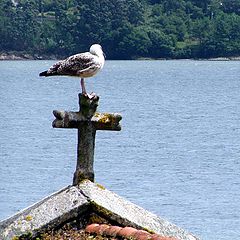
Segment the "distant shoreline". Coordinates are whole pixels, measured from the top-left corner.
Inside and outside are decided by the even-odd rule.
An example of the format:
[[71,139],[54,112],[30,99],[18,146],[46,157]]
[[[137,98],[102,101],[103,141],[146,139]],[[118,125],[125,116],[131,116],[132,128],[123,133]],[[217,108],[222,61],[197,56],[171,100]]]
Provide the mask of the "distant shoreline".
[[[52,60],[63,59],[66,57],[55,55],[43,55],[23,53],[19,53],[15,52],[14,53],[8,52],[10,53],[5,52],[1,52],[3,53],[0,53],[0,61],[9,60]],[[132,60],[194,60],[205,61],[203,60],[212,61],[240,61],[240,56],[233,56],[229,57],[223,57],[203,58],[195,58],[181,59],[173,58],[169,59],[165,58],[148,58],[142,57],[134,59]],[[113,59],[108,59],[111,60]]]
[[23,53],[13,52],[15,53],[9,52],[1,52],[0,55],[0,61],[9,60],[54,60],[59,59],[62,57],[55,55],[43,55],[35,54]]

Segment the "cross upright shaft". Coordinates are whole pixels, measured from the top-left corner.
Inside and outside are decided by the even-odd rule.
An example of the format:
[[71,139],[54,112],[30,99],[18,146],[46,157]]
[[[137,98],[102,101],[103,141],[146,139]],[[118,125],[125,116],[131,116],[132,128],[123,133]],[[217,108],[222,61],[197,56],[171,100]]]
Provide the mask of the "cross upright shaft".
[[53,113],[56,118],[52,124],[54,128],[77,128],[78,130],[77,162],[76,170],[74,174],[73,181],[73,185],[79,184],[82,180],[87,179],[94,181],[94,172],[93,167],[94,159],[95,137],[97,130],[107,130],[120,131],[121,129],[119,122],[122,118],[121,115],[112,113],[96,113],[99,97],[93,93],[91,95],[87,95],[79,94],[79,112],[53,111]]
[[78,134],[77,157],[77,164],[76,169],[73,180],[73,185],[76,185],[84,179],[88,179],[94,182],[94,172],[93,167],[94,157],[95,141],[96,129],[93,124],[91,120],[96,111],[98,104],[99,97],[95,95],[91,98],[85,95],[79,94],[79,110],[82,114],[87,120],[82,122],[78,128]]

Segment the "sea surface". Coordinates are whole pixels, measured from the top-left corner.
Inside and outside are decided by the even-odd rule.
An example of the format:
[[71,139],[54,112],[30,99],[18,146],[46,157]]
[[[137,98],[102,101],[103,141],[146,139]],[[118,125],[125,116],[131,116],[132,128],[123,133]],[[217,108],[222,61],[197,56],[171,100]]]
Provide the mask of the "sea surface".
[[[227,240],[240,238],[240,61],[202,61],[181,60],[177,61],[107,61],[102,72],[93,78],[86,80],[87,91],[97,93],[100,97],[99,112],[118,112],[123,115],[121,132],[98,131],[96,136],[95,165],[96,181],[123,197],[172,222],[206,240]],[[48,195],[72,183],[72,179],[76,164],[77,131],[73,129],[52,129],[53,109],[78,111],[78,94],[80,90],[80,82],[78,78],[61,77],[41,78],[37,76],[39,72],[47,69],[54,61],[0,61],[0,219],[3,219],[28,206]]]

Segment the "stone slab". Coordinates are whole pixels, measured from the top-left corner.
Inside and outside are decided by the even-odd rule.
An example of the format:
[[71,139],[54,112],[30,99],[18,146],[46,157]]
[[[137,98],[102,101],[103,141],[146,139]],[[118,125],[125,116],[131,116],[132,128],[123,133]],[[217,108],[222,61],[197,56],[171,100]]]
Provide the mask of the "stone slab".
[[85,181],[79,186],[84,195],[86,195],[91,201],[93,206],[97,212],[101,212],[106,217],[118,222],[120,224],[124,226],[131,226],[153,232],[165,237],[175,237],[181,240],[197,240],[198,238],[190,233],[169,222],[166,220],[161,218],[154,214],[149,212],[142,208],[132,203],[112,192],[100,186],[89,181]]
[[75,218],[82,212],[87,211],[89,206],[89,202],[86,197],[82,194],[78,188],[71,186],[72,187],[67,187],[51,195],[37,203],[25,209],[13,216],[7,219],[0,222],[0,240],[8,240],[13,238],[13,237],[31,233],[32,236],[39,232],[41,232],[45,229],[50,229],[62,224],[70,219]]
[[146,210],[132,203],[99,185],[88,180],[84,180],[77,186],[69,186],[49,196],[37,203],[25,209],[13,216],[0,222],[0,240],[10,240],[14,237],[30,233],[33,237],[40,233],[55,228],[60,227],[65,223],[70,222],[75,219],[84,216],[85,213],[94,213],[104,217],[107,220],[116,222],[122,226],[130,226],[156,233],[165,237],[174,237],[180,240],[196,240],[200,239],[190,233]]

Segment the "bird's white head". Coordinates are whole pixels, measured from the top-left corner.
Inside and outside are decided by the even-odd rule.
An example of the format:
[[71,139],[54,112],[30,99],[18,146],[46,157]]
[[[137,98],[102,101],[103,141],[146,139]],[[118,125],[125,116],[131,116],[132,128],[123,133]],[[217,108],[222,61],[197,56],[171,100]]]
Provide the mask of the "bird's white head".
[[104,56],[104,55],[101,45],[97,44],[93,44],[90,48],[90,53],[94,55],[97,55],[99,57]]

